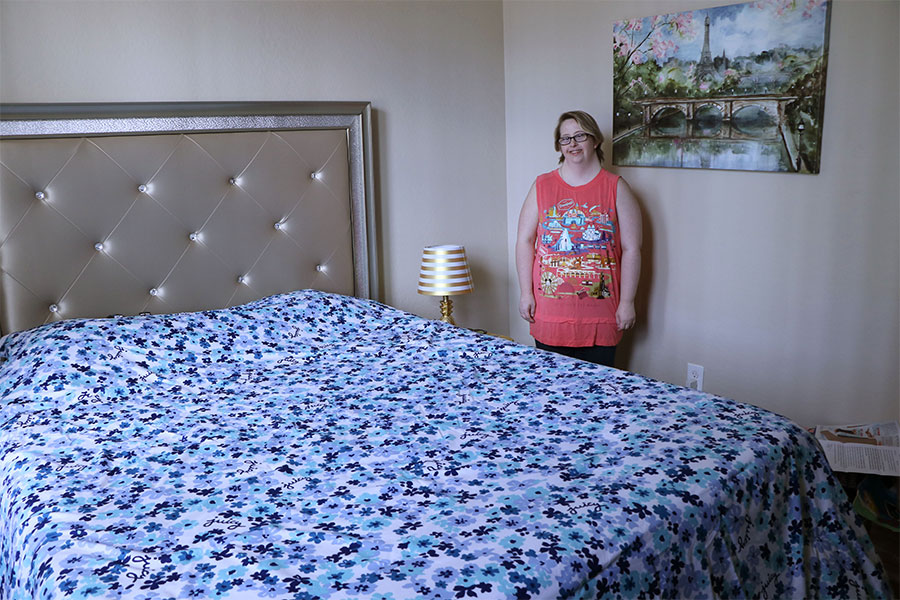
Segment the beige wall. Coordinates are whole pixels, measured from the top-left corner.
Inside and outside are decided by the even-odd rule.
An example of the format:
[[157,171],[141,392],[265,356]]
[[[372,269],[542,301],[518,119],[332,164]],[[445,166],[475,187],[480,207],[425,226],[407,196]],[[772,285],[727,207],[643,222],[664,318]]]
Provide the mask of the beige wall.
[[379,299],[426,317],[439,317],[438,299],[415,293],[421,247],[431,244],[458,243],[466,245],[476,282],[476,293],[455,299],[455,315],[460,324],[503,332],[508,330],[505,218],[505,170],[502,8],[501,2],[297,2],[225,1],[56,2],[0,0],[0,102],[224,101],[229,100],[371,100],[375,125],[378,214],[382,288]]
[[[436,300],[414,294],[418,252],[428,243],[464,243],[473,261],[477,291],[454,301],[460,324],[513,333],[520,341],[531,341],[515,311],[516,287],[511,254],[519,205],[535,175],[555,167],[550,131],[560,111],[578,106],[594,113],[605,132],[611,131],[611,27],[617,19],[706,7],[716,3],[691,0],[608,0],[593,2],[136,2],[0,2],[0,102],[253,100],[370,100],[375,108],[377,189],[383,301],[425,316],[437,315]],[[687,361],[704,364],[706,390],[775,410],[805,424],[898,418],[898,327],[900,303],[900,209],[897,38],[900,4],[894,0],[839,0],[834,4],[826,103],[822,173],[818,176],[646,168],[619,169],[643,199],[647,238],[640,300],[643,324],[621,348],[626,368],[675,383],[683,383]]]
[[[642,324],[623,346],[626,368],[683,386],[688,361],[705,366],[704,389],[779,412],[803,424],[892,419],[900,417],[898,393],[898,317],[900,286],[900,181],[898,177],[898,1],[837,0],[833,6],[825,111],[822,173],[814,176],[726,171],[609,167],[625,177],[643,200],[646,240],[640,302]],[[551,140],[556,117],[564,110],[580,107],[594,114],[605,133],[612,129],[612,25],[616,20],[708,7],[717,3],[679,0],[597,2],[505,2],[504,8],[509,248],[512,252],[516,215],[535,174],[554,168],[556,160]],[[529,340],[524,323],[516,316],[516,293],[510,299],[511,326],[516,339]]]

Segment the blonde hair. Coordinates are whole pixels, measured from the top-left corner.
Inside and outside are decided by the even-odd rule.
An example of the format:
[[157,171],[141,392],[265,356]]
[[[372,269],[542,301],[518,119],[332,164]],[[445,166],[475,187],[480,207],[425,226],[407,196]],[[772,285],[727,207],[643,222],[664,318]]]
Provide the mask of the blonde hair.
[[556,151],[560,152],[559,162],[560,164],[565,160],[559,142],[561,125],[565,121],[571,119],[575,120],[578,124],[581,130],[592,136],[597,143],[595,151],[601,164],[603,163],[603,159],[602,144],[604,139],[594,118],[589,114],[583,111],[576,110],[564,112],[559,118],[554,131],[554,147]]

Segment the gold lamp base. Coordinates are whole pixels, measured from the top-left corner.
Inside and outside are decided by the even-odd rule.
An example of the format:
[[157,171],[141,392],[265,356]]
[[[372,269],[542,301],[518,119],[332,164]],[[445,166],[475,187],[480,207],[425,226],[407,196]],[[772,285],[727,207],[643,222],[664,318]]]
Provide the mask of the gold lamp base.
[[441,321],[454,325],[456,324],[452,316],[452,300],[447,296],[443,296],[440,303],[441,313]]
[[440,304],[441,312],[440,320],[455,326],[456,324],[452,316],[452,302],[448,296],[468,293],[472,291],[473,285],[471,274],[469,270],[464,247],[459,245],[441,245],[439,246],[427,246],[423,250],[418,282],[418,294],[442,297]]

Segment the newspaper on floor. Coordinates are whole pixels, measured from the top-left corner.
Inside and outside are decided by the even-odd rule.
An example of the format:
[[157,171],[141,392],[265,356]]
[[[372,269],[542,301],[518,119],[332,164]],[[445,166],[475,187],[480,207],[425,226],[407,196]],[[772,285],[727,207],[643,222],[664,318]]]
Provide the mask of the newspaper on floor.
[[833,470],[838,471],[895,476],[900,476],[900,423],[894,422],[833,426],[816,426],[815,436],[822,447]]

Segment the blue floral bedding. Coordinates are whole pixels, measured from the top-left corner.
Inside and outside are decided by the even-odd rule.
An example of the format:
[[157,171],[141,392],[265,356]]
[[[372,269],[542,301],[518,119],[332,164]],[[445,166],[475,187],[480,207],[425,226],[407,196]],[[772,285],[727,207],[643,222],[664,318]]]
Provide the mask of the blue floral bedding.
[[2,338],[0,354],[0,590],[1,598],[238,598],[317,599],[692,597],[711,598],[887,597],[882,568],[811,436],[780,416],[736,402],[578,361],[416,317],[374,302],[302,290],[219,311],[114,319],[64,321]]

